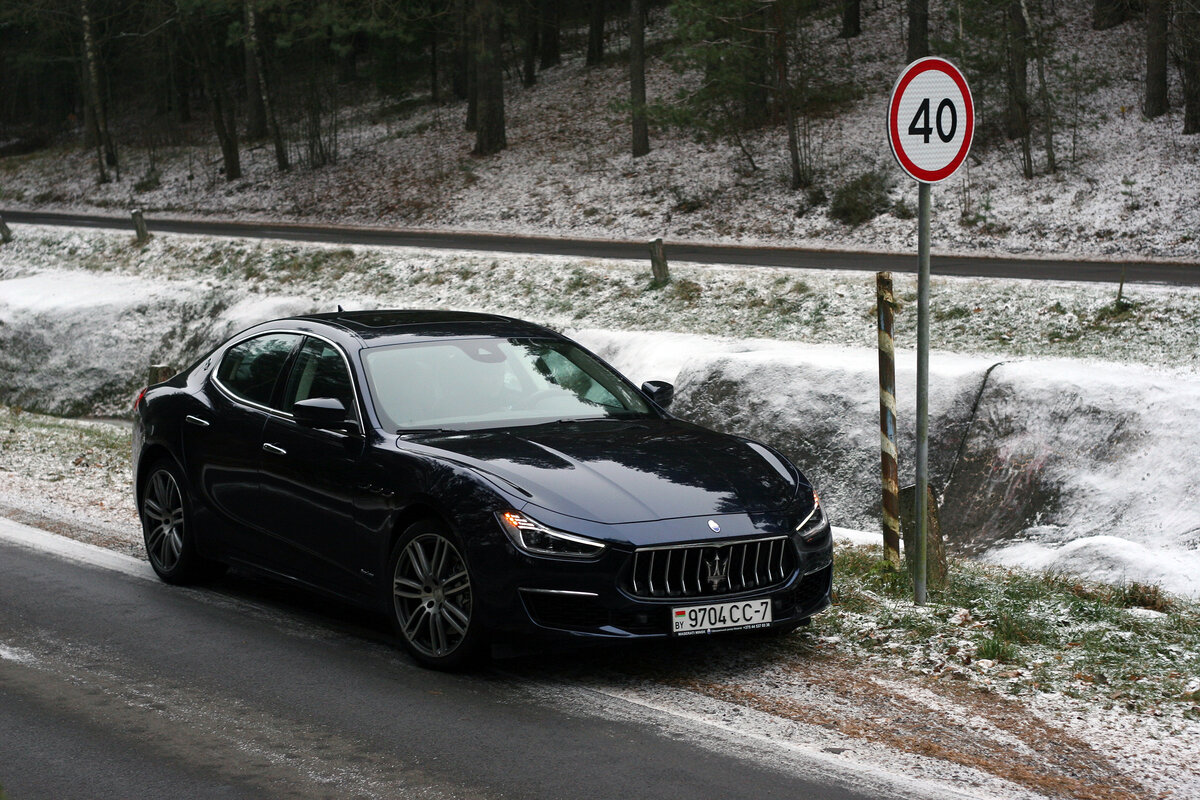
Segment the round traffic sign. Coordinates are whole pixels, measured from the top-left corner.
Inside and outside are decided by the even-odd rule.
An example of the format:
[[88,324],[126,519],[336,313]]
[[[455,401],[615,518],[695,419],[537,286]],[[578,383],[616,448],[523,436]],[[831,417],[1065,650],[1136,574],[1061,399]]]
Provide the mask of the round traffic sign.
[[890,99],[887,124],[889,144],[901,168],[917,181],[929,183],[939,182],[953,175],[965,160],[973,140],[974,126],[974,112],[972,96],[962,73],[950,61],[937,57],[926,57],[909,64],[901,74],[895,85]]

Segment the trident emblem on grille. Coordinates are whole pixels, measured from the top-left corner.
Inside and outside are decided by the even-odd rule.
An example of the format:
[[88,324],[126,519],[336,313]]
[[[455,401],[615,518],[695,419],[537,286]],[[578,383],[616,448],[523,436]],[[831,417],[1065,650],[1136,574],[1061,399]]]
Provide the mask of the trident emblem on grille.
[[706,579],[713,591],[717,590],[723,582],[727,582],[730,557],[727,556],[723,563],[718,553],[709,561],[705,562],[706,570],[707,574]]

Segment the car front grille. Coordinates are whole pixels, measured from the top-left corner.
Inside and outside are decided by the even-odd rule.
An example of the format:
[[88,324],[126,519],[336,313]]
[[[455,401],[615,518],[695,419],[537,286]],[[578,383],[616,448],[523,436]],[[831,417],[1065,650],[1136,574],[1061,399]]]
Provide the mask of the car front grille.
[[793,547],[786,536],[741,541],[680,546],[642,548],[635,551],[632,568],[625,588],[631,595],[641,598],[694,598],[713,597],[771,588],[784,583],[796,569],[796,558]]

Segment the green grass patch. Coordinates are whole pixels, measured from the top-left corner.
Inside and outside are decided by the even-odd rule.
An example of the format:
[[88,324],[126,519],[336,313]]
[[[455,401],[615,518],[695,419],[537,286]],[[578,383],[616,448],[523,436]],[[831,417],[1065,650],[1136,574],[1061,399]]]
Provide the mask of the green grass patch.
[[1131,710],[1158,709],[1190,718],[1200,718],[1200,692],[1186,688],[1200,675],[1200,603],[1167,594],[1158,587],[1141,584],[1109,585],[1089,582],[1065,575],[1001,568],[952,559],[948,587],[929,591],[927,606],[917,607],[912,601],[912,583],[905,571],[896,571],[883,560],[881,547],[839,547],[835,556],[834,607],[816,620],[816,635],[837,635],[838,647],[856,658],[881,659],[880,665],[938,677],[955,674],[1016,695],[1032,691],[1059,692],[1110,706],[1118,702]]

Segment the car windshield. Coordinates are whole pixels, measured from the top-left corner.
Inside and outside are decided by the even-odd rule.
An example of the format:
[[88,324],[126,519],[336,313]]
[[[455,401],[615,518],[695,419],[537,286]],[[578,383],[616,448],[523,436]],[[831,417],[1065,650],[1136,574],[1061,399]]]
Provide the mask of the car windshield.
[[554,421],[640,417],[654,414],[645,400],[622,378],[573,343],[556,340],[490,338],[413,343],[364,350],[363,359],[373,402],[384,427],[400,432],[423,429],[475,429],[540,424]]

